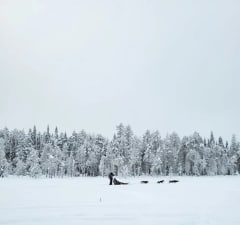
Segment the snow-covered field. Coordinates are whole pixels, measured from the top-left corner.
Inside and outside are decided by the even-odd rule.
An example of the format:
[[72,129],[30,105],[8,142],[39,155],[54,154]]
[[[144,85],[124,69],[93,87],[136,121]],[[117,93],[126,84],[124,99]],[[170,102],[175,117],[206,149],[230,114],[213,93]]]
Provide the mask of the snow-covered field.
[[168,178],[145,178],[151,182],[148,184],[140,184],[140,180],[144,178],[135,178],[119,179],[123,181],[129,181],[131,185],[123,186],[108,186],[108,178],[83,178],[43,179],[19,178],[13,177],[0,179],[0,225],[10,224],[39,225],[70,225],[74,224],[85,225],[119,224],[138,225],[150,225],[152,224],[173,225],[179,224],[184,225],[227,225],[240,224],[240,176],[227,177],[185,177],[177,178],[181,182],[174,184],[165,183],[157,185],[156,181],[162,179],[168,180]]

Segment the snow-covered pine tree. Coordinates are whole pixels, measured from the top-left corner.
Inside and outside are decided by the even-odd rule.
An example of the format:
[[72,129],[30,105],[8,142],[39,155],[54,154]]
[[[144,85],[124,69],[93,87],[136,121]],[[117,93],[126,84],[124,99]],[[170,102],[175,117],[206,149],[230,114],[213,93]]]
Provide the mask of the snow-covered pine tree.
[[10,131],[6,128],[0,131],[0,136],[4,141],[4,152],[1,153],[1,157],[6,159],[9,174],[34,176],[42,173],[48,177],[59,176],[70,176],[89,175],[87,176],[105,175],[112,171],[117,175],[137,175],[146,174],[151,175],[155,174],[167,175],[171,170],[173,174],[204,175],[218,175],[235,174],[240,172],[240,146],[234,134],[229,147],[228,142],[224,145],[221,136],[216,142],[212,131],[209,140],[204,139],[196,132],[192,135],[185,137],[181,140],[176,133],[171,133],[162,141],[158,131],[152,133],[148,131],[140,138],[134,135],[130,126],[125,126],[121,124],[117,126],[116,133],[110,141],[100,135],[93,135],[87,134],[84,130],[78,133],[73,132],[69,139],[65,133],[59,133],[57,127],[52,135],[48,126],[47,131],[42,134],[38,130],[38,134],[35,126],[26,133],[22,130],[15,129]]
[[130,151],[130,175],[137,176],[141,175],[142,172],[141,167],[141,150],[140,152],[141,146],[141,140],[136,136],[135,135],[132,139],[132,149]]
[[8,164],[5,154],[5,142],[3,138],[0,138],[0,177],[4,177],[8,175]]
[[155,156],[154,154],[153,147],[152,136],[149,130],[147,130],[143,136],[142,143],[141,151],[142,159],[142,168],[143,174],[148,175],[150,175],[152,173],[152,169],[154,157]]
[[67,175],[72,177],[75,176],[75,161],[73,156],[73,152],[71,152],[69,157],[66,162],[67,174]]
[[189,138],[185,136],[184,136],[181,142],[181,144],[178,154],[178,171],[179,171],[182,173],[178,175],[185,175],[186,173],[185,169],[186,163],[186,156],[189,150],[188,147]]
[[29,150],[29,154],[27,158],[26,164],[26,168],[29,176],[30,175],[32,177],[36,178],[40,176],[42,173],[40,165],[40,159],[39,159],[37,150],[33,148],[30,148]]

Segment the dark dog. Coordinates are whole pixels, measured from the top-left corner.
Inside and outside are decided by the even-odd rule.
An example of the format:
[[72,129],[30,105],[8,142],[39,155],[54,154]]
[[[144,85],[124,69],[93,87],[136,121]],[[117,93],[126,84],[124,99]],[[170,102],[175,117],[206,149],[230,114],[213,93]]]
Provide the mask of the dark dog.
[[157,183],[164,183],[164,180],[159,180],[161,181],[157,181]]
[[169,183],[175,183],[179,182],[179,180],[169,180]]
[[147,181],[141,181],[142,184],[147,184],[149,182]]

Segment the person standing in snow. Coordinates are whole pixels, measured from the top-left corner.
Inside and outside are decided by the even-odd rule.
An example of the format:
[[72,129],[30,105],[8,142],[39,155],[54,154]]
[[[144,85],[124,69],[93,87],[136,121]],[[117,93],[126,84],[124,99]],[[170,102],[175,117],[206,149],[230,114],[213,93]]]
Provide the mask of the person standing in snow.
[[111,171],[108,176],[108,177],[110,181],[109,185],[112,185],[114,175]]

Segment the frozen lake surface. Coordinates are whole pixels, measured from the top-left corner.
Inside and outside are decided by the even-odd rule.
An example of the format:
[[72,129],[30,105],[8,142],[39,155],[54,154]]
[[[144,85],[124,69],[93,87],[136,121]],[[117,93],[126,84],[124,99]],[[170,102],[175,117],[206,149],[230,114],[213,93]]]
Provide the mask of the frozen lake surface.
[[[155,224],[170,225],[240,225],[240,176],[228,176],[224,177],[185,177],[175,178],[181,181],[173,185],[168,183],[169,178],[164,177],[132,178],[119,178],[119,180],[131,182],[125,186],[109,186],[107,178],[98,177],[96,178],[73,178],[37,179],[12,177],[0,179],[0,225],[15,225],[19,224],[28,225],[80,225],[100,225],[105,224],[118,225],[122,224],[133,225],[151,225]],[[149,184],[139,184],[142,179],[149,180]],[[156,181],[163,179],[167,182],[158,185]]]

